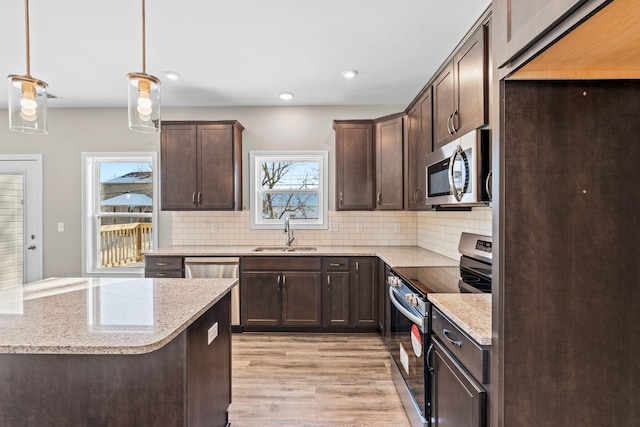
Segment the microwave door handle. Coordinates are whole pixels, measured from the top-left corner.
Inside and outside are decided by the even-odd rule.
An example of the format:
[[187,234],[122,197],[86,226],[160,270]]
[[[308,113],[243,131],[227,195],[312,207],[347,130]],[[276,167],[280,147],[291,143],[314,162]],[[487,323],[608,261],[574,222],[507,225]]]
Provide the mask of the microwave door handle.
[[485,183],[485,187],[489,200],[493,199],[492,198],[491,183],[492,175],[492,171],[489,171],[486,178]]
[[397,301],[393,287],[389,287],[389,295],[391,303],[406,317],[422,329],[423,327],[423,318],[420,317],[410,312]]
[[457,201],[460,202],[463,196],[463,192],[458,190],[455,185],[454,180],[454,161],[457,155],[464,153],[460,145],[458,145],[451,156],[449,160],[449,177],[450,191]]

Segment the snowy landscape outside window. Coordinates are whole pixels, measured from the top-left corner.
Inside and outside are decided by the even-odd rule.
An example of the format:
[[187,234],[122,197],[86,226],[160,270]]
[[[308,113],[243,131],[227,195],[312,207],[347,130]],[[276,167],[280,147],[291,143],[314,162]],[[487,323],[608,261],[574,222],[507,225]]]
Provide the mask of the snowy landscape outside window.
[[326,171],[327,157],[327,152],[252,152],[250,156],[251,164],[251,187],[252,201],[251,206],[252,228],[282,228],[285,218],[289,217],[293,228],[326,228],[327,206],[327,175]]

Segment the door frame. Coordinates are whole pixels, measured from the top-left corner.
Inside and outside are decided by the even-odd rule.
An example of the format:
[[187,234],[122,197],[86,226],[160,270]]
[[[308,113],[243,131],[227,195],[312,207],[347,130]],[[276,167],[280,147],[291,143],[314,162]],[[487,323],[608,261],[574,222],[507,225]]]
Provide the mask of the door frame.
[[[34,181],[34,187],[36,194],[31,198],[37,202],[35,207],[28,206],[31,209],[35,209],[36,221],[36,231],[38,238],[37,240],[40,248],[38,252],[37,267],[37,276],[36,280],[41,280],[43,276],[44,241],[43,228],[43,158],[42,154],[26,154],[10,155],[0,154],[0,161],[34,161],[36,168],[35,177],[26,178]],[[27,243],[26,236],[26,229],[25,232],[25,248]],[[26,268],[24,281],[27,281]],[[25,193],[26,195],[26,186]],[[26,209],[25,214],[26,217]]]

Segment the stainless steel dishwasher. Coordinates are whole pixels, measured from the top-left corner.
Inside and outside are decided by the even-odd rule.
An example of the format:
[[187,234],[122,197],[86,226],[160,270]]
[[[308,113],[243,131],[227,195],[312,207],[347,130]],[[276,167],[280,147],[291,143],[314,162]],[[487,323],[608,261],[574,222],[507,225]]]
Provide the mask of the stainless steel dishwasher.
[[[185,278],[239,278],[239,258],[235,257],[185,257]],[[232,329],[236,330],[240,328],[240,289],[239,284],[231,290],[231,321]]]

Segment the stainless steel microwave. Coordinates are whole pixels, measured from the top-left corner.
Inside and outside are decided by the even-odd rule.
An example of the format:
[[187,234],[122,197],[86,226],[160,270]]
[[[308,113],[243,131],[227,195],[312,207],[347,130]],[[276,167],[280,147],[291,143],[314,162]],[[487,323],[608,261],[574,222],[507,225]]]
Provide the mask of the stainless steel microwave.
[[475,130],[449,143],[426,156],[426,205],[448,205],[471,206],[485,205],[490,202],[491,196],[490,180],[491,176],[490,167],[490,143],[488,130]]

